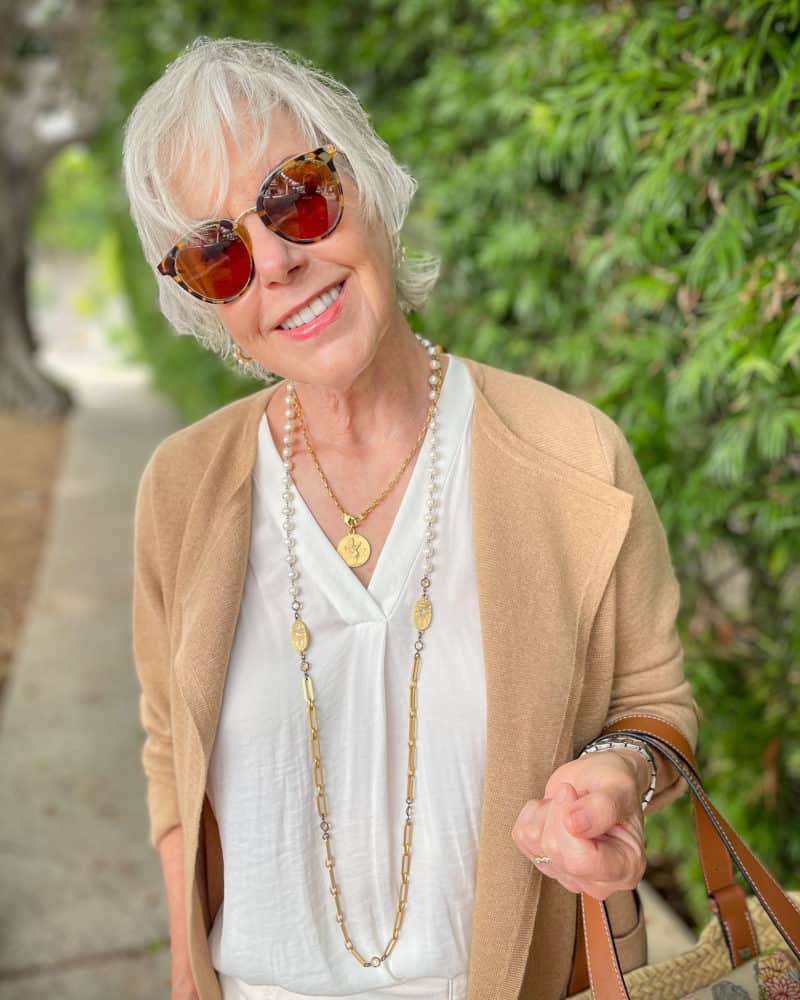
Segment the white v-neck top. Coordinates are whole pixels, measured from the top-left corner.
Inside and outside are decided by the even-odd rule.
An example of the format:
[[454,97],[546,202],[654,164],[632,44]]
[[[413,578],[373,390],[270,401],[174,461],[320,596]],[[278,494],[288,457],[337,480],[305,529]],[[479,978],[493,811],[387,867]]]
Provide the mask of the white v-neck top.
[[[485,681],[471,525],[470,432],[474,393],[470,372],[458,358],[450,356],[439,400],[439,466],[442,476],[431,590],[433,622],[426,634],[418,685],[417,776],[408,908],[392,955],[379,968],[363,968],[348,954],[336,919],[313,792],[306,713],[298,656],[288,640],[292,619],[280,512],[282,464],[264,416],[261,423],[253,479],[253,516],[248,567],[208,778],[208,793],[219,825],[224,863],[224,900],[209,936],[210,954],[226,994],[247,1000],[304,997],[415,997],[438,1000],[465,994],[477,858],[486,733]],[[367,958],[382,952],[391,937],[398,899],[407,774],[409,686],[415,637],[411,611],[420,594],[429,440],[425,438],[397,514],[367,589],[344,563],[295,489],[295,533],[303,617],[311,636],[308,657],[315,691],[336,878],[347,929],[357,949]]]

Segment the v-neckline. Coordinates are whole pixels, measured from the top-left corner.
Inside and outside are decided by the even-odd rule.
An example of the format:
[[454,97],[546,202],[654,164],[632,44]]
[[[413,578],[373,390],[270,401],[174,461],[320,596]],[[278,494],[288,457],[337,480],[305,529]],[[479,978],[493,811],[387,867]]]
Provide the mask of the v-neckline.
[[[325,586],[327,596],[345,622],[352,624],[367,621],[385,621],[391,618],[407,587],[408,578],[419,560],[424,536],[425,477],[430,455],[430,437],[427,432],[413,463],[412,472],[367,586],[346,565],[308,506],[302,494],[294,485],[296,550],[301,581],[308,581],[314,567],[325,567],[322,571],[314,574],[314,580]],[[265,457],[267,473],[265,487],[266,504],[282,533],[282,516],[280,512],[280,484],[283,474],[283,461],[278,453],[264,412],[259,427],[259,450]],[[443,379],[439,403],[440,411],[453,412],[450,403],[453,361],[451,356]],[[454,449],[450,449],[440,483],[445,487],[455,454]],[[453,441],[460,441],[460,434],[447,435]]]

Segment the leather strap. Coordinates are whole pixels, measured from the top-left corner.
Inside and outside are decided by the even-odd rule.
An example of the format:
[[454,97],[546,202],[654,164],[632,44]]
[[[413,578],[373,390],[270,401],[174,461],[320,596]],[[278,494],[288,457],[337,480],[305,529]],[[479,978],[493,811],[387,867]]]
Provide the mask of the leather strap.
[[[642,740],[665,756],[685,780],[693,796],[696,818],[702,813],[705,819],[696,823],[703,862],[712,864],[720,858],[720,849],[724,850],[734,862],[792,952],[800,961],[800,912],[763,865],[715,808],[706,795],[695,769],[693,754],[681,734],[666,722],[645,717],[632,717],[615,723],[613,730]],[[593,994],[602,1000],[629,1000],[610,930],[604,903],[583,893],[581,899],[588,963]],[[711,909],[723,920],[724,913],[733,913],[735,921],[739,905],[737,886],[733,890],[721,884],[710,899]],[[706,884],[715,885],[728,874],[723,864],[710,873],[706,872]],[[725,936],[729,943],[746,937],[743,928],[730,926]],[[750,927],[748,935],[757,953],[755,938]],[[744,955],[732,956],[744,962]],[[749,929],[749,919],[745,911],[745,921]]]
[[[734,868],[731,856],[716,832],[709,818],[693,799],[695,829],[702,870],[711,911],[718,918],[733,968],[757,954],[758,946],[748,913],[745,893],[734,877]],[[613,732],[634,729],[646,732],[671,746],[697,776],[695,759],[690,745],[675,728],[661,720],[646,716],[633,716],[618,721],[607,729]]]
[[577,896],[577,915],[574,950],[572,971],[568,988],[568,997],[588,989],[590,984],[585,942],[580,896]]

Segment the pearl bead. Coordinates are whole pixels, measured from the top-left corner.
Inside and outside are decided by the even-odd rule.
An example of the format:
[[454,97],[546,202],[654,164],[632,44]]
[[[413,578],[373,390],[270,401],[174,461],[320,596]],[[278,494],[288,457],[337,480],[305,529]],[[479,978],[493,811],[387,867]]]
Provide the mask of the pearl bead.
[[291,447],[284,447],[282,451],[283,458],[286,460],[290,459],[292,455],[292,451]]
[[291,569],[288,574],[288,575],[291,580],[295,580],[299,578],[299,574],[296,570],[292,569]]
[[431,375],[430,375],[428,380],[430,385],[435,386],[438,384],[439,379],[437,375],[433,374]]
[[430,363],[430,367],[435,371],[441,369],[441,363],[438,358],[434,358]]
[[291,470],[293,467],[293,463],[289,460],[284,460],[283,465],[286,470]]
[[432,345],[430,340],[426,338],[420,338],[420,343],[426,348],[430,348]]
[[437,392],[435,389],[431,389],[429,393],[429,399],[433,400],[434,399],[436,398]]
[[288,433],[292,432],[294,428],[294,422],[290,420],[286,420],[288,421],[284,424],[284,431]]
[[432,541],[435,537],[435,533],[432,531],[426,531],[424,536],[426,541]]
[[433,569],[433,564],[429,562],[426,562],[423,567],[423,570],[426,575],[432,573]]
[[434,552],[433,548],[427,547],[422,550],[423,557],[429,560],[433,556]]

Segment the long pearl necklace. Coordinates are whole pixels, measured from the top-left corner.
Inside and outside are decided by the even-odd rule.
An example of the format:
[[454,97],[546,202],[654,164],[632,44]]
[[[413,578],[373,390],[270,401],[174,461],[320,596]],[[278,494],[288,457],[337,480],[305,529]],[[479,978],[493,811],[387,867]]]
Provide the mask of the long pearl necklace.
[[336,920],[343,935],[345,947],[363,967],[378,967],[389,957],[397,942],[406,909],[410,874],[416,772],[417,690],[424,634],[432,620],[432,605],[428,595],[433,568],[437,497],[441,477],[438,469],[437,410],[442,381],[442,372],[437,349],[430,341],[417,337],[430,356],[430,415],[428,429],[431,439],[428,471],[428,486],[424,517],[423,575],[419,582],[422,592],[415,604],[412,615],[414,627],[417,632],[410,682],[407,785],[406,789],[400,888],[392,934],[382,953],[366,959],[353,944],[345,924],[331,850],[331,829],[325,787],[316,703],[307,652],[311,640],[309,630],[299,614],[302,608],[299,571],[295,549],[293,481],[291,476],[293,435],[296,422],[297,403],[293,383],[286,382],[285,418],[283,445],[283,485],[281,511],[289,579],[289,592],[293,617],[290,634],[292,645],[299,654],[303,693],[307,706],[310,756],[316,808],[319,817],[331,893],[336,909]]

